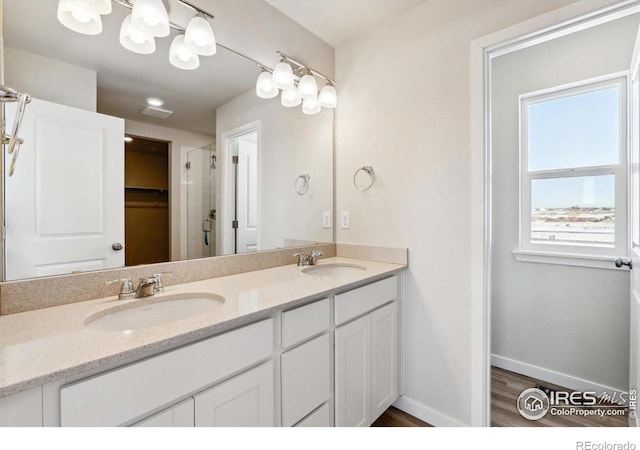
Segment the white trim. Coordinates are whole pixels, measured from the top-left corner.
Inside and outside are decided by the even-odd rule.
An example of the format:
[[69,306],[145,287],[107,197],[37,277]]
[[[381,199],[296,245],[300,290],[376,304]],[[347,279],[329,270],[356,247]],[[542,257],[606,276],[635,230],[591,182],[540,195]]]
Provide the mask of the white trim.
[[469,425],[433,409],[406,396],[402,395],[393,404],[393,406],[429,424],[435,427],[465,427]]
[[626,391],[600,384],[595,382],[570,375],[519,361],[493,354],[491,356],[491,362],[493,366],[520,374],[545,382],[550,383],[573,390],[585,392],[585,391],[594,392],[598,394],[605,392],[611,396],[614,392],[619,396],[621,393],[626,395]]
[[491,287],[490,260],[490,238],[491,224],[490,217],[491,187],[489,182],[491,174],[490,133],[489,120],[490,116],[489,99],[489,61],[492,56],[498,56],[498,46],[501,53],[514,51],[528,42],[553,39],[562,33],[567,34],[617,18],[627,16],[638,11],[640,1],[634,0],[612,2],[611,0],[581,0],[470,42],[470,113],[471,163],[470,195],[471,203],[471,258],[469,271],[471,291],[471,326],[470,339],[471,359],[470,414],[472,426],[490,426],[490,398],[491,380],[489,375],[490,367],[491,314],[490,309]]
[[607,269],[621,271],[629,271],[628,267],[624,266],[621,268],[616,267],[614,262],[615,258],[611,256],[580,254],[561,253],[555,252],[533,251],[515,249],[512,252],[516,260],[520,262],[527,262],[574,266]]

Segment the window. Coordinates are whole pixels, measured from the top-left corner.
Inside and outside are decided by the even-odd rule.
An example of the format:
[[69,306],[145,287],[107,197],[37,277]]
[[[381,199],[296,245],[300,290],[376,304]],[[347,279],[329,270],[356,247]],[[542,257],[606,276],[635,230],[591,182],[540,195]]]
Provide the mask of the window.
[[521,160],[520,193],[520,248],[516,255],[534,254],[593,259],[602,259],[626,254],[627,228],[627,181],[626,77],[619,77],[523,95],[520,99],[521,133],[520,138]]

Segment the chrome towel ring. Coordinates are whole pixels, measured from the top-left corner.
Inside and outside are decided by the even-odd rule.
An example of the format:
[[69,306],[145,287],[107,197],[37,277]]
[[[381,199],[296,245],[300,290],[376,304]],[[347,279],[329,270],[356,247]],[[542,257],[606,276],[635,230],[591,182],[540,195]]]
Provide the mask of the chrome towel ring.
[[[374,186],[376,180],[374,171],[372,166],[363,166],[357,170],[354,174],[353,179],[353,183],[356,188],[360,191],[366,191],[370,189]],[[368,175],[369,179],[368,183],[363,186],[359,185],[356,180],[360,172],[366,173]]]
[[297,177],[294,184],[295,189],[297,194],[301,196],[307,193],[310,183],[310,175],[308,174],[302,174]]

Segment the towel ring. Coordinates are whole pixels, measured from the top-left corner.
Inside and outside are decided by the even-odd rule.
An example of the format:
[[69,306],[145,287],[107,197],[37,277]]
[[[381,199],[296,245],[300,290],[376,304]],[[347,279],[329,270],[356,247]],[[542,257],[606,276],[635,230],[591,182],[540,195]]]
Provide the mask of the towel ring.
[[[370,189],[374,186],[376,180],[374,171],[372,166],[363,166],[357,170],[354,174],[353,179],[353,183],[356,188],[360,191],[366,191]],[[360,172],[364,172],[368,174],[370,178],[369,184],[364,187],[359,186],[356,181],[357,176]]]
[[[302,174],[297,177],[294,184],[295,189],[297,194],[301,196],[307,193],[310,183],[310,175],[308,174]],[[298,182],[302,179],[302,183]]]

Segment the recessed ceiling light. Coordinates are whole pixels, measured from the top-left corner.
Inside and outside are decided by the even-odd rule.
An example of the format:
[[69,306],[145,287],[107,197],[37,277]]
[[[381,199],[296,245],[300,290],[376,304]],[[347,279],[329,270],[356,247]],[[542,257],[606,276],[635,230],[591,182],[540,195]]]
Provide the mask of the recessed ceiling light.
[[129,136],[125,136],[124,139],[125,142],[132,142],[133,140],[133,138]]
[[146,99],[146,101],[148,104],[148,105],[156,107],[162,106],[164,103],[164,101],[162,99],[153,97],[150,97]]

